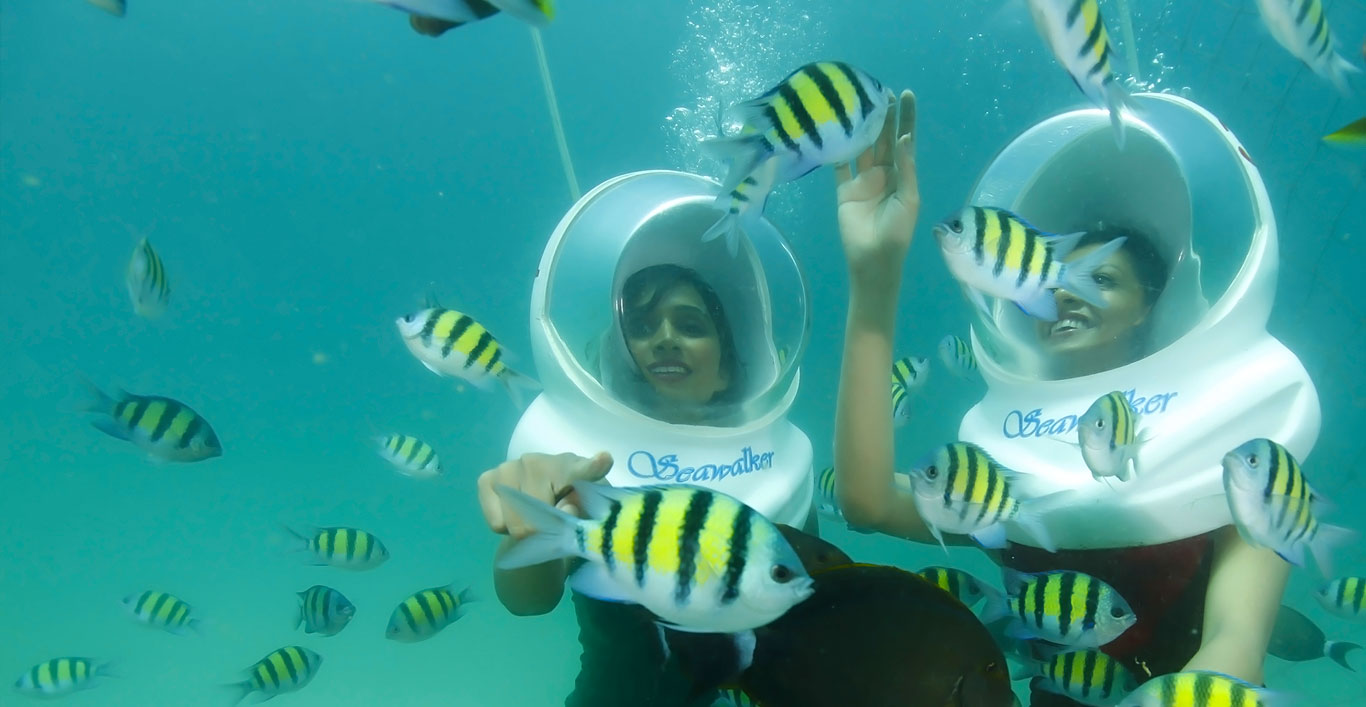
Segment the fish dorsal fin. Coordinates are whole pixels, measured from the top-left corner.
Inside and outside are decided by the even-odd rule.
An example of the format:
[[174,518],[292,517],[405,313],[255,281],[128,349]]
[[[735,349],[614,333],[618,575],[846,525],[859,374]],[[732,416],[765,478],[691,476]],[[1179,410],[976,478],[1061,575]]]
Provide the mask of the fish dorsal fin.
[[1085,231],[1071,233],[1058,235],[1051,235],[1040,232],[1042,237],[1049,246],[1052,254],[1055,259],[1062,259],[1077,247],[1077,245],[1086,234]]

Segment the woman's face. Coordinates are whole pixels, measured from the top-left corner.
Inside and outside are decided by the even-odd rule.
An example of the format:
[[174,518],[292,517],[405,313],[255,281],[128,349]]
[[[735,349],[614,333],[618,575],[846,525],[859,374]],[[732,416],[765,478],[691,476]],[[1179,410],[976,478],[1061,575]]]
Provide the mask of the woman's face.
[[[1057,374],[1064,377],[1072,377],[1100,372],[1129,363],[1136,355],[1138,328],[1145,320],[1150,309],[1145,300],[1144,288],[1135,271],[1130,255],[1122,249],[1115,252],[1095,270],[1093,276],[1106,307],[1098,308],[1061,289],[1055,291],[1059,319],[1052,322],[1037,322],[1036,328],[1044,352],[1052,362]],[[1099,244],[1080,247],[1068,255],[1067,261],[1071,261],[1095,249]]]
[[[717,328],[697,290],[689,284],[679,282],[664,293],[651,310],[634,312],[628,316],[625,326],[626,339],[634,361],[655,390],[667,399],[693,403],[706,403],[730,384],[722,365],[722,348]],[[643,292],[645,303],[654,298],[654,291]]]

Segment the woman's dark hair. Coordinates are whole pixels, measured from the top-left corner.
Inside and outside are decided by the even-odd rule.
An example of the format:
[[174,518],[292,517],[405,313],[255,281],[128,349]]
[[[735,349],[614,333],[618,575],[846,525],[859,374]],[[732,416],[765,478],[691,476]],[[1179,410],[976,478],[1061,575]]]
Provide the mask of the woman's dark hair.
[[1119,237],[1127,238],[1119,251],[1127,254],[1144,293],[1145,304],[1151,307],[1166,286],[1169,273],[1168,265],[1154,245],[1150,237],[1134,229],[1116,226],[1100,226],[1089,231],[1079,241],[1077,247],[1100,245]]
[[689,286],[698,293],[717,332],[720,346],[720,364],[729,382],[727,390],[718,395],[718,399],[738,390],[740,367],[732,331],[718,295],[695,270],[672,264],[661,264],[644,268],[631,275],[624,284],[619,304],[623,332],[631,331],[633,321],[650,313],[669,292],[681,285]]

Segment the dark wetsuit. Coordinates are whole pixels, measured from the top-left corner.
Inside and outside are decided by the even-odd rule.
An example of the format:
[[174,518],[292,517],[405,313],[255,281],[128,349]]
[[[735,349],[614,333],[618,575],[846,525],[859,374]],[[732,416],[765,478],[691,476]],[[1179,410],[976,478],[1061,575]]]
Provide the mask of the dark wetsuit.
[[[1212,532],[1203,535],[1159,545],[1119,549],[1067,550],[1051,553],[1035,548],[1012,544],[1001,552],[1002,564],[1023,572],[1036,572],[1063,569],[1084,572],[1107,582],[1125,598],[1137,616],[1137,622],[1117,639],[1102,647],[1103,651],[1130,668],[1140,683],[1153,676],[1180,671],[1200,647],[1206,594],[1209,582],[1213,549]],[[1039,689],[1037,680],[1031,684],[1031,707],[1059,707],[1083,704],[1069,698]]]

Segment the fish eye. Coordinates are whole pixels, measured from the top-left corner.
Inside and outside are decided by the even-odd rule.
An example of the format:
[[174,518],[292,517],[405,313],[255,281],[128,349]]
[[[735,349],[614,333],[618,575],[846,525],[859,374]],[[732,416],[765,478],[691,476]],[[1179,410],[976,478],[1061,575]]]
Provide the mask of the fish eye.
[[1112,606],[1110,612],[1111,616],[1115,618],[1123,618],[1128,613],[1123,607],[1119,606]]
[[796,576],[792,569],[784,565],[778,564],[772,567],[770,573],[772,579],[777,583],[784,584],[793,580]]
[[406,323],[412,323],[416,320],[416,315],[411,313],[405,316],[402,320]]
[[961,219],[955,218],[949,224],[950,229],[956,233],[962,233],[963,229],[963,223]]
[[938,472],[936,466],[931,465],[925,468],[924,472],[927,478],[932,480],[937,478]]
[[1105,421],[1102,419],[1097,419],[1095,423],[1096,427],[1103,430],[1105,427]]

